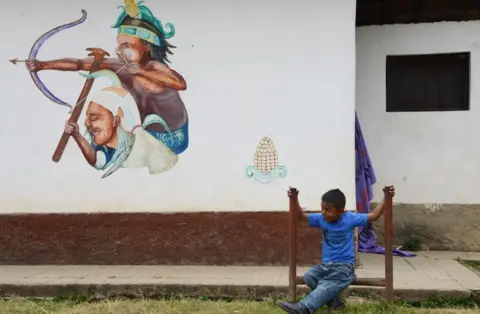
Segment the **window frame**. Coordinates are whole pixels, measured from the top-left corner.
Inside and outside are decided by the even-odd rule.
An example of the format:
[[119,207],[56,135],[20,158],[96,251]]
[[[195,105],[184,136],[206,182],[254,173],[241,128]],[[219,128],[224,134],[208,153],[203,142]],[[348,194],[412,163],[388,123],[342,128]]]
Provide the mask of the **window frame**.
[[[465,52],[443,53],[419,54],[387,55],[385,61],[385,83],[386,93],[385,106],[386,112],[439,112],[466,111],[470,111],[471,75],[471,55],[470,51],[463,51]],[[443,60],[443,62],[450,57],[451,61],[445,64],[450,67],[454,64],[460,65],[461,67],[464,90],[462,95],[454,95],[459,99],[463,98],[461,104],[457,104],[453,107],[445,108],[438,106],[431,106],[427,105],[419,108],[415,108],[398,105],[398,90],[392,89],[393,80],[395,80],[394,75],[399,75],[391,72],[398,70],[402,71],[401,67],[418,65],[420,63],[425,65],[425,69],[434,66]],[[431,100],[430,104],[434,104]],[[408,70],[403,70],[407,72]]]

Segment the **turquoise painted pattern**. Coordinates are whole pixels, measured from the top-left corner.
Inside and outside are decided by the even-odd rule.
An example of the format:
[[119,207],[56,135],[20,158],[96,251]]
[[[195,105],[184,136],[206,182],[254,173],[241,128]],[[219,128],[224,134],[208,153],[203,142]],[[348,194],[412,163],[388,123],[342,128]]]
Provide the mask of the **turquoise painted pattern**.
[[246,174],[248,178],[253,178],[257,181],[261,183],[266,184],[271,182],[279,178],[283,178],[287,176],[287,171],[286,167],[282,166],[272,169],[269,173],[265,173],[260,171],[253,166],[248,166],[246,170]]

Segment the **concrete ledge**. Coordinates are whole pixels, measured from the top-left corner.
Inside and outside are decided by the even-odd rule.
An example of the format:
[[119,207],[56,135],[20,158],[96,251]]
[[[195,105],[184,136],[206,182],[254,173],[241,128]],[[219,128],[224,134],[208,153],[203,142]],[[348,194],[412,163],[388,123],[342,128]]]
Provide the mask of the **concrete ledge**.
[[[288,286],[256,285],[192,285],[170,284],[159,285],[149,284],[138,285],[126,284],[40,284],[36,285],[28,284],[2,284],[0,288],[0,297],[4,298],[15,297],[40,297],[44,298],[74,296],[83,296],[95,299],[122,297],[135,298],[156,298],[173,296],[194,297],[203,296],[242,299],[286,298],[288,293]],[[397,300],[413,301],[424,300],[439,297],[470,298],[470,290],[451,290],[399,289],[394,291]],[[369,295],[382,296],[384,288],[352,286],[344,292],[345,297],[353,295]],[[299,296],[308,292],[308,288],[303,286],[298,288]]]
[[[201,296],[244,299],[285,298],[288,292],[288,267],[232,266],[178,266],[158,265],[154,266],[108,265],[70,265],[16,266],[0,266],[0,297],[64,297],[70,295],[97,299],[121,297],[140,298],[156,298],[176,296],[196,297]],[[394,257],[394,286],[397,299],[408,300],[424,300],[436,297],[448,297],[467,298],[471,295],[471,291],[480,290],[480,277],[447,255],[433,252],[429,252],[410,259],[398,257]],[[355,270],[358,278],[379,278],[384,276],[384,256],[372,254],[362,254],[363,267]],[[384,288],[352,286],[345,292],[346,296],[357,295],[362,297],[370,295],[382,295]],[[306,286],[299,286],[299,295],[309,292]],[[297,267],[297,274],[302,275],[309,268]],[[431,254],[434,258],[426,256]]]

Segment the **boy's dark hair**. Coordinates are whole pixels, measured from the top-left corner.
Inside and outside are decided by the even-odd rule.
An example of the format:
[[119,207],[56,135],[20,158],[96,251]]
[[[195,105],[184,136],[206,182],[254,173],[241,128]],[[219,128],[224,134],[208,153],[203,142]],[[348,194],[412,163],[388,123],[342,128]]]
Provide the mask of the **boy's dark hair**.
[[340,209],[344,209],[346,204],[346,198],[344,194],[341,190],[337,189],[332,189],[325,193],[321,198],[322,202],[332,204],[335,208]]

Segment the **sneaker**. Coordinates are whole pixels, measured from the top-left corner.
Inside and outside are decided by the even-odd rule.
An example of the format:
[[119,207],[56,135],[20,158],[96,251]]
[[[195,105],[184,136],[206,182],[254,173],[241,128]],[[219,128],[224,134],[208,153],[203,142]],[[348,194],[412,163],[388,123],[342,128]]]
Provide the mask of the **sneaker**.
[[302,304],[296,303],[280,301],[280,300],[276,302],[277,305],[286,312],[292,314],[310,314],[308,309],[304,306]]

